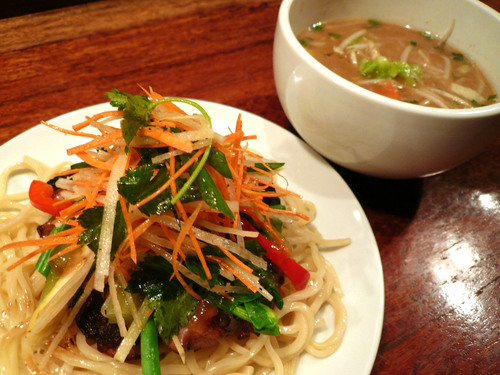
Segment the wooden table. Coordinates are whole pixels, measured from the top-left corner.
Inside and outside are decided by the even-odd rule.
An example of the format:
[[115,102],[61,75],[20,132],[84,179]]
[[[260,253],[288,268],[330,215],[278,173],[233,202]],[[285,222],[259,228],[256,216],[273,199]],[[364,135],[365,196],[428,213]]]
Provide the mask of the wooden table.
[[[272,51],[273,37],[280,1],[242,0],[178,0],[164,1],[143,0],[139,1],[102,1],[40,13],[0,20],[0,144],[38,123],[69,111],[104,101],[103,93],[113,87],[130,92],[138,92],[138,84],[151,85],[167,95],[197,98],[228,104],[257,114],[293,131],[281,107],[275,90],[272,69]],[[343,176],[361,203],[370,221],[380,249],[385,277],[385,321],[379,351],[371,374],[500,374],[500,139],[492,147],[473,160],[451,171],[430,178],[398,181],[370,178],[334,166]],[[487,0],[488,4],[499,11],[500,0]]]

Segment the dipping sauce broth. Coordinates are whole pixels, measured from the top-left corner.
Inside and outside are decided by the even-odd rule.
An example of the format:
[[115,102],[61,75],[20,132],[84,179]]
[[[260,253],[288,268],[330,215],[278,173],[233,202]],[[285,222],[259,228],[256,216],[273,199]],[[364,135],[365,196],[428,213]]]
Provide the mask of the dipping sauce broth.
[[427,31],[420,31],[397,25],[369,19],[356,18],[352,19],[331,20],[316,23],[296,36],[300,42],[310,54],[327,67],[344,78],[372,91],[391,98],[425,106],[448,108],[471,108],[496,103],[498,99],[491,85],[475,63],[463,53],[445,42],[453,30],[453,24],[449,32],[441,39]]

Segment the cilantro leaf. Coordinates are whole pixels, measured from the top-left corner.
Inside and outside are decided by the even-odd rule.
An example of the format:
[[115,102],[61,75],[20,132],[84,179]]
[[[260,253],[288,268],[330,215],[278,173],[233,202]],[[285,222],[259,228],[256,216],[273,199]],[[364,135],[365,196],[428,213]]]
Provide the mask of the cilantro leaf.
[[[224,285],[224,280],[220,276],[220,267],[215,263],[211,261],[207,261],[207,265],[210,271],[212,278],[208,280],[205,271],[202,264],[197,256],[188,255],[186,256],[185,265],[189,270],[198,275],[203,280],[207,281],[210,287],[217,285]],[[209,255],[208,254],[204,252],[205,255]]]
[[170,263],[162,257],[158,256],[148,256],[138,263],[139,268],[132,273],[126,290],[131,293],[137,293],[147,297],[151,301],[168,300],[177,298],[181,294],[184,289],[180,283],[175,278],[171,279],[173,273],[173,269]]
[[128,98],[127,99],[127,94],[121,92],[115,88],[113,88],[111,92],[107,92],[103,95],[109,99],[110,99],[110,103],[113,107],[117,107],[120,111],[125,109]]
[[175,278],[171,278],[173,271],[171,264],[161,256],[148,256],[142,261],[138,263],[139,268],[132,273],[126,290],[131,293],[138,293],[148,298],[148,303],[149,307],[155,310],[154,315],[154,319],[159,333],[165,342],[168,343],[174,334],[178,333],[180,327],[186,326],[195,310],[198,304],[198,300],[191,296]]
[[172,336],[179,332],[180,327],[184,327],[188,324],[189,320],[194,313],[199,302],[185,290],[174,300],[163,300],[150,303],[150,307],[155,309],[154,316],[154,320],[159,333],[163,340],[167,343],[171,340]]
[[110,99],[110,104],[123,111],[123,118],[120,124],[121,126],[123,137],[127,146],[128,146],[142,126],[147,126],[150,118],[151,112],[155,105],[154,103],[145,96],[129,94],[120,91],[116,89],[114,89],[104,95]]

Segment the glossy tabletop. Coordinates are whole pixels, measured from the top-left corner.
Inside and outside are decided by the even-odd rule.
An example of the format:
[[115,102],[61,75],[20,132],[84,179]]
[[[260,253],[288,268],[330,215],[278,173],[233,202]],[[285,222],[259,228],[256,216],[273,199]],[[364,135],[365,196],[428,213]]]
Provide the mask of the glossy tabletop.
[[[0,20],[0,144],[40,122],[79,108],[105,101],[103,93],[111,88],[138,93],[138,84],[152,86],[165,95],[190,97],[226,104],[253,112],[294,132],[279,103],[273,81],[272,60],[273,38],[280,1],[242,0],[176,0],[164,1],[142,0],[138,1],[101,1]],[[372,374],[500,374],[500,138],[489,149],[468,163],[439,175],[422,179],[396,181],[366,177],[332,165],[342,175],[361,203],[373,229],[381,254],[385,283],[385,317],[381,341]],[[487,0],[486,4],[500,11],[500,0]]]

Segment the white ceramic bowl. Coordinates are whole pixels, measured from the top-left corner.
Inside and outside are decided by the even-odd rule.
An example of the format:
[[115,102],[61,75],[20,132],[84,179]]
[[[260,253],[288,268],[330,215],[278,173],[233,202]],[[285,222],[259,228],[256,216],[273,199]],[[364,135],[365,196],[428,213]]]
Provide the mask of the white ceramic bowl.
[[500,14],[476,0],[419,0],[284,0],[280,8],[275,36],[273,58],[275,81],[279,98],[287,116],[301,137],[322,155],[339,165],[364,174],[387,178],[410,178],[432,175],[452,168],[471,159],[493,142],[500,133],[500,103],[473,109],[448,109],[432,108],[396,101],[371,92],[356,85],[335,74],[312,57],[297,40],[296,34],[316,22],[334,18],[363,17],[413,26],[419,30],[429,30],[442,35],[455,19],[455,28],[448,42],[460,49],[477,63],[495,87],[496,93],[500,95],[500,44],[497,39],[500,34]]

